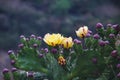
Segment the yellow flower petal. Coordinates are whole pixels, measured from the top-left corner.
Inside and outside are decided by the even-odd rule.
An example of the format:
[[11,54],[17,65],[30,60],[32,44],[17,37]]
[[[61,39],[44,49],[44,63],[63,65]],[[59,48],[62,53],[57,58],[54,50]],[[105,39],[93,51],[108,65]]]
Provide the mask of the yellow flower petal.
[[71,37],[67,38],[65,37],[62,42],[63,43],[61,43],[64,48],[71,48],[73,45],[73,41]]
[[81,27],[76,31],[76,35],[81,38],[83,38],[87,35],[88,31],[88,27],[86,26],[82,27]]
[[45,43],[46,43],[51,46],[55,46],[61,44],[63,38],[64,37],[60,35],[62,34],[57,33],[59,34],[53,34],[55,33],[51,34],[47,33],[44,37],[43,39]]

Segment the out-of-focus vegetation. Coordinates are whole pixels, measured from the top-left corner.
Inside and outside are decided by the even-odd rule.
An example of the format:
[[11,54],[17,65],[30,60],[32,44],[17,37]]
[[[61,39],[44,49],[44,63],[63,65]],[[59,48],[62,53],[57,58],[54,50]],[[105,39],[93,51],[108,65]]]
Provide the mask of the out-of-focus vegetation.
[[17,47],[15,45],[18,41],[17,42],[18,37],[22,34],[27,35],[25,36],[32,34],[43,35],[48,32],[55,32],[55,33],[59,32],[65,34],[71,35],[75,37],[75,33],[73,30],[79,27],[79,25],[88,25],[91,29],[92,27],[92,26],[98,22],[101,22],[105,24],[110,23],[114,23],[112,24],[119,23],[120,19],[120,0],[0,0],[0,49],[9,49]]

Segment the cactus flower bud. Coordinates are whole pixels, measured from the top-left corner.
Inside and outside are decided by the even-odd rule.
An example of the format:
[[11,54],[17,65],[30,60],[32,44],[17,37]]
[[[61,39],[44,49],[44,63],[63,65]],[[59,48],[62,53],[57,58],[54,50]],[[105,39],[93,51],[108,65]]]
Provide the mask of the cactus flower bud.
[[36,48],[38,47],[38,44],[33,44],[33,47]]
[[24,47],[24,43],[23,45],[22,43],[18,45],[19,48],[23,48]]
[[120,73],[119,74],[118,72],[117,77],[120,78]]
[[39,40],[42,40],[42,37],[40,36],[36,38]]
[[117,60],[120,60],[120,56],[117,56]]
[[10,71],[6,68],[3,69],[3,74],[8,73]]
[[39,57],[42,58],[43,56],[43,54],[39,54]]
[[44,48],[41,48],[41,51],[44,51]]
[[29,40],[29,38],[26,38],[27,43]]
[[33,33],[30,37],[31,38],[35,38],[36,37]]
[[74,43],[79,44],[83,43],[79,40],[77,39],[76,39],[74,39]]
[[117,55],[117,50],[113,50],[111,53],[112,58],[113,57],[117,57],[118,53]]
[[46,48],[44,49],[45,53],[48,53],[48,48]]
[[114,38],[115,36],[115,34],[109,34],[110,39],[111,38]]
[[88,33],[91,34],[92,34],[92,31],[88,30]]
[[65,65],[66,63],[66,61],[63,56],[59,56],[58,61],[59,64],[61,65]]
[[21,35],[20,38],[22,41],[26,41],[26,39],[24,35]]
[[104,42],[106,41],[101,41],[103,40],[99,41],[99,45],[103,47],[103,45],[104,47],[106,43]]
[[22,39],[26,37],[23,35],[20,36],[21,40]]
[[95,64],[97,64],[97,58],[92,58],[92,62]]
[[87,33],[86,37],[88,38],[92,35],[90,33]]
[[105,41],[104,40],[105,44],[109,44],[109,41]]
[[116,66],[119,70],[120,68],[120,64],[117,64],[117,66]]
[[12,68],[12,72],[13,72],[17,71],[17,68]]
[[15,60],[11,60],[11,65],[14,65],[15,64]]
[[57,49],[56,48],[52,48],[51,52],[54,54],[58,53],[57,52]]
[[120,26],[117,24],[112,26],[116,31],[120,31]]
[[10,50],[8,51],[8,55],[12,54],[12,52],[14,51]]
[[27,77],[33,77],[34,76],[32,72],[27,72]]
[[97,29],[101,29],[103,27],[102,23],[97,23],[96,26]]
[[94,34],[93,37],[95,39],[99,39],[101,37],[97,34]]
[[107,27],[112,27],[112,24],[107,24]]
[[13,51],[11,50],[9,50],[8,53],[9,57],[14,60],[15,60],[16,57]]

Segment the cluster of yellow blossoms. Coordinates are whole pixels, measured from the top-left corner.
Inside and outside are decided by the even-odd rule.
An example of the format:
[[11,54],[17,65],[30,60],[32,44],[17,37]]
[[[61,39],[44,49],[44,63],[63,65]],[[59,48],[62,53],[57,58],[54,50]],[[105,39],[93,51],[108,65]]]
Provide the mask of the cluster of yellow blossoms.
[[73,41],[71,37],[66,38],[68,37],[63,37],[62,35],[58,33],[59,34],[51,34],[47,33],[44,38],[43,40],[49,45],[55,47],[53,46],[61,45],[65,48],[69,48],[73,46]]
[[[47,33],[44,37],[44,39],[43,39],[45,42],[46,43],[49,45],[55,47],[53,46],[61,45],[65,48],[67,48],[67,49],[72,47],[74,43],[73,42],[72,37],[67,37],[69,38],[65,37],[64,37],[60,34],[59,33],[55,34],[54,33],[52,34]],[[77,32],[76,30],[76,35],[81,38],[83,38],[87,35],[88,31],[88,27],[86,26],[82,27],[81,26],[78,30]]]
[[[58,33],[57,34],[53,33],[54,34],[47,33],[44,37],[43,39],[45,43],[49,44],[48,45],[53,47],[61,45],[62,47],[68,49],[72,47],[74,43],[72,37],[65,37]],[[80,27],[78,30],[77,32],[76,30],[76,35],[81,38],[87,37],[86,36],[88,33],[88,27],[86,26],[82,26],[84,27]],[[63,56],[61,54],[58,58],[58,63],[61,65],[65,65],[66,63],[66,62]]]

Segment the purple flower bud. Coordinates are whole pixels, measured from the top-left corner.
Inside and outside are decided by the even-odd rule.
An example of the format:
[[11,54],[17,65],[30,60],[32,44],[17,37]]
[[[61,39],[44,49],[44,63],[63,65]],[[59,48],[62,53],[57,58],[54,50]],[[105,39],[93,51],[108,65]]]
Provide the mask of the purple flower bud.
[[14,65],[15,64],[15,60],[11,60],[11,65]]
[[106,43],[104,42],[106,41],[101,41],[103,40],[99,41],[99,45],[103,47],[103,45],[104,47]]
[[120,26],[117,24],[112,26],[116,31],[120,31]]
[[92,31],[88,30],[88,33],[91,34],[92,34]]
[[120,64],[116,64],[118,65],[116,67],[120,69]]
[[107,27],[112,27],[112,24],[107,24]]
[[86,36],[87,38],[91,36],[90,32],[89,34],[88,32]]
[[113,50],[111,53],[112,58],[113,57],[117,57],[118,53],[117,55],[117,50]]
[[18,45],[19,48],[23,48],[24,47],[24,43],[23,45],[22,43]]
[[120,56],[117,56],[117,60],[120,60]]
[[118,36],[119,37],[120,37],[120,33],[116,35]]
[[31,38],[35,38],[36,37],[33,33],[30,37]]
[[103,27],[102,23],[97,23],[96,26],[97,29],[99,29]]
[[114,38],[115,36],[115,34],[109,34],[110,39],[111,38]]
[[120,78],[120,73],[119,74],[118,72],[117,77]]
[[41,51],[44,51],[44,48],[41,48]]
[[38,47],[38,44],[33,44],[33,47],[36,48]]
[[12,54],[13,52],[14,51],[10,50],[8,51],[8,55]]
[[10,71],[6,68],[4,68],[2,72],[4,73],[2,74],[8,73]]
[[48,48],[46,48],[44,49],[45,53],[48,53]]
[[39,40],[42,40],[42,37],[40,36],[36,38]]
[[77,39],[74,39],[74,43],[79,44],[81,44],[81,41]]
[[52,48],[51,52],[54,54],[58,53],[57,52],[57,49],[56,48]]
[[33,77],[34,76],[32,72],[28,72],[27,75],[27,77]]
[[12,68],[12,72],[14,72],[18,70],[16,68]]
[[39,57],[42,58],[43,56],[43,54],[39,54]]
[[95,64],[97,64],[97,58],[92,58],[92,62]]
[[26,38],[27,43],[29,40],[29,38]]
[[93,37],[95,39],[99,39],[101,37],[97,34],[94,34]]
[[111,27],[115,29],[117,25],[114,25]]
[[26,37],[23,35],[20,36],[21,39]]
[[109,44],[109,41],[105,41],[105,44]]

